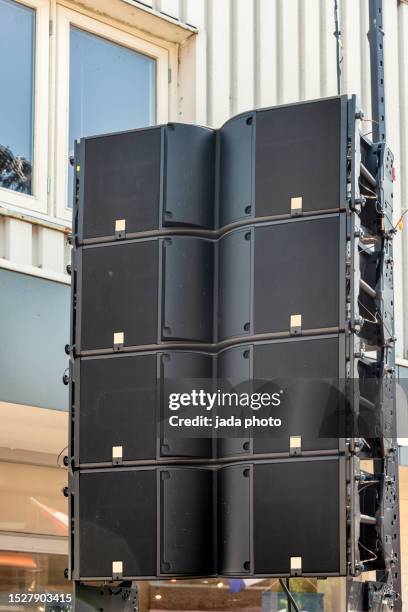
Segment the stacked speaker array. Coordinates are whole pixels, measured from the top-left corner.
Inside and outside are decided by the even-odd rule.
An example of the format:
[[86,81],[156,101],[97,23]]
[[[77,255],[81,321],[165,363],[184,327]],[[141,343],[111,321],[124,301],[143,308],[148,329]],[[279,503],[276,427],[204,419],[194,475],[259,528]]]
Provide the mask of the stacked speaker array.
[[[324,405],[298,397],[296,414],[285,437],[209,439],[164,437],[160,428],[162,388],[168,379],[288,379],[300,377],[346,381],[359,403],[360,391],[354,379],[375,379],[380,385],[393,353],[382,322],[386,291],[392,297],[392,281],[385,280],[381,256],[391,241],[382,209],[368,196],[380,193],[380,172],[386,182],[393,163],[389,153],[359,138],[355,101],[346,96],[244,113],[230,120],[218,131],[180,123],[80,140],[76,147],[72,288],[71,387],[70,506],[72,528],[70,574],[76,580],[216,575],[247,576],[330,576],[352,574],[371,567],[358,543],[361,520],[359,455],[381,457],[392,456],[392,445],[366,442],[353,431],[318,435]],[[365,536],[375,548],[379,566],[388,564],[375,518],[378,507],[371,509]],[[316,423],[316,435],[302,436],[302,423]],[[361,151],[364,157],[366,176],[360,176]],[[362,342],[370,346],[370,357],[363,356]]]

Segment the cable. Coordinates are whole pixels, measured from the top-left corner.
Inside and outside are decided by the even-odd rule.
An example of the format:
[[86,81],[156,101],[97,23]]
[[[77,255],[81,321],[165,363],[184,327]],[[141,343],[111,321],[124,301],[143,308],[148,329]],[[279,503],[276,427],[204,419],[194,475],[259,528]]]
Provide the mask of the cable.
[[358,304],[374,319],[371,320],[367,319],[363,319],[366,321],[374,324],[378,324],[379,322],[374,313],[373,313],[359,300],[358,299]]
[[293,605],[295,612],[300,612],[300,608],[298,607],[296,602],[291,592],[288,588],[283,580],[284,579],[279,579],[279,582],[281,586],[284,590],[290,603]]
[[405,209],[403,213],[401,215],[397,222],[393,228],[395,230],[396,230],[406,214],[408,213],[408,209]]
[[379,125],[379,122],[378,121],[371,118],[367,118],[365,117],[360,120],[362,121],[368,122],[375,123],[378,125]]
[[339,29],[339,17],[338,0],[334,0],[334,14],[335,30],[334,35],[336,39],[336,57],[337,79],[337,94],[340,95],[341,89],[341,66],[343,59],[341,50],[342,46],[341,37],[341,32]]
[[60,459],[65,450],[69,449],[68,448],[68,445],[64,447],[58,455],[57,458],[57,466],[61,468],[66,466],[61,465],[60,463]]
[[365,563],[377,560],[378,556],[371,550],[369,549],[361,543],[360,539],[359,541],[359,545],[366,551],[372,555],[373,555],[371,558],[364,560],[361,561],[361,563]]

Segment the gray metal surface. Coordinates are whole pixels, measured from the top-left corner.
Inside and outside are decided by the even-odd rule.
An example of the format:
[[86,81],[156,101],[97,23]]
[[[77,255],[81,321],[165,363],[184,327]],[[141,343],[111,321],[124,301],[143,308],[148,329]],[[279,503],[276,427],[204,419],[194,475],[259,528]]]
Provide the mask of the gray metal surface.
[[0,401],[63,410],[68,410],[68,388],[62,385],[61,380],[64,371],[68,366],[68,359],[64,351],[64,346],[69,340],[70,287],[67,285],[6,270],[0,269],[0,310],[1,332],[0,369]]

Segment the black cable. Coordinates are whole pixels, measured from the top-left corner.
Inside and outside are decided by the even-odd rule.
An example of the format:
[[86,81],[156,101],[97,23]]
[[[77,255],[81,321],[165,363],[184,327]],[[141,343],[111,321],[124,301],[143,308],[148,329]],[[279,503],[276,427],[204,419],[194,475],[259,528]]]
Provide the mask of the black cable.
[[336,39],[336,51],[337,73],[337,94],[340,95],[341,89],[341,67],[342,59],[340,51],[341,47],[341,32],[339,29],[339,19],[338,0],[334,0],[334,10],[335,30],[334,35]]
[[65,467],[60,464],[60,459],[62,455],[68,448],[68,446],[65,446],[58,455],[57,458],[57,466],[61,468],[63,467]]
[[288,588],[283,580],[284,579],[279,579],[280,584],[286,594],[288,599],[288,603],[290,602],[294,608],[295,612],[300,612],[300,609],[297,604],[292,594]]

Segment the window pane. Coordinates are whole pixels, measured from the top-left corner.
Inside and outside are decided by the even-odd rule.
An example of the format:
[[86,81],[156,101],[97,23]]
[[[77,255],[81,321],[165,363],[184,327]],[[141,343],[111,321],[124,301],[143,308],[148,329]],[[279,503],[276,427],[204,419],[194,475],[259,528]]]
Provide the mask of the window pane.
[[13,532],[47,535],[66,536],[68,532],[68,508],[67,500],[61,493],[62,489],[67,483],[67,472],[63,469],[30,465],[0,462],[0,531]]
[[21,605],[10,603],[10,594],[23,592],[60,594],[72,592],[72,583],[64,578],[64,570],[68,565],[68,560],[65,555],[45,554],[41,553],[0,551],[0,610],[4,611],[9,610],[14,612],[18,610],[42,612],[46,610],[65,610],[63,605],[46,606],[41,603],[35,603]]
[[[136,52],[76,28],[72,27],[70,35],[70,93],[69,154],[72,155],[74,140],[81,137],[142,127],[152,125],[155,120],[155,60]],[[72,206],[72,169],[70,166],[68,206]]]
[[33,141],[33,99],[34,75],[35,11],[12,0],[0,0],[0,47],[1,67],[0,124],[0,187],[6,188],[31,195],[32,189]]

